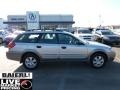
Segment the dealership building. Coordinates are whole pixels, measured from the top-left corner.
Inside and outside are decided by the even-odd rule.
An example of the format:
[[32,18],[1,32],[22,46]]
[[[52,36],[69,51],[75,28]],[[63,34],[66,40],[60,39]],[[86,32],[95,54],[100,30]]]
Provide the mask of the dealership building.
[[25,15],[8,15],[7,17],[7,21],[4,21],[3,23],[8,25],[9,30],[10,29],[14,29],[12,28],[17,29],[15,28],[20,29],[26,30],[33,29],[39,29],[44,30],[48,29],[46,30],[50,29],[48,30],[59,28],[63,28],[68,30],[72,30],[72,26],[75,22],[73,20],[73,16],[71,15],[42,15],[38,13],[40,12],[36,11],[29,11],[28,13],[27,11]]

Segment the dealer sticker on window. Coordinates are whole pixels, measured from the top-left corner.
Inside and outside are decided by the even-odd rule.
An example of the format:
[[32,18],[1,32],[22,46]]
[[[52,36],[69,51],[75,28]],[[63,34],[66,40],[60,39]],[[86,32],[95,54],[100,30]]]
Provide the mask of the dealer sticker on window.
[[13,73],[0,73],[0,90],[32,90],[32,73],[30,72],[17,72]]

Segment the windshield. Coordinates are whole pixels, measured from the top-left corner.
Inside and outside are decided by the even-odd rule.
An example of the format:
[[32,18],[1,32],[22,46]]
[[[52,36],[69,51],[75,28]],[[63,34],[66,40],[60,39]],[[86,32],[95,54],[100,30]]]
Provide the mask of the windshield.
[[96,29],[96,31],[101,30],[110,30],[108,29]]
[[88,34],[86,33],[91,34],[90,30],[78,30],[78,33],[83,33]]
[[113,35],[115,33],[111,32],[102,32],[103,35]]

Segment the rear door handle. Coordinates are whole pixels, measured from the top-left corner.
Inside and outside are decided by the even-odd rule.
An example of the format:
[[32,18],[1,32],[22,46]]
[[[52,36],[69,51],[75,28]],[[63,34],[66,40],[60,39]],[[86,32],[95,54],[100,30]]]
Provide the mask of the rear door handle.
[[66,49],[66,47],[64,46],[60,47],[63,49]]
[[40,46],[35,46],[38,48],[43,48]]

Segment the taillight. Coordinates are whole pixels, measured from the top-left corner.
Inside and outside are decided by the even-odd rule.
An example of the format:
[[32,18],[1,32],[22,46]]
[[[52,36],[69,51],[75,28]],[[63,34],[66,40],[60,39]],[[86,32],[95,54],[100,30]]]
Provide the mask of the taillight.
[[9,50],[10,49],[14,47],[15,45],[15,44],[12,40],[8,45]]

